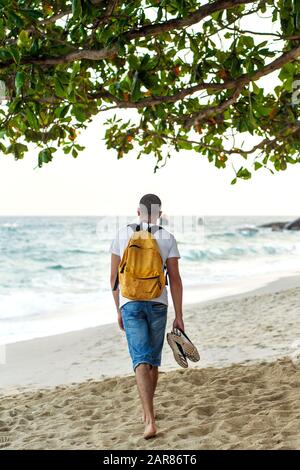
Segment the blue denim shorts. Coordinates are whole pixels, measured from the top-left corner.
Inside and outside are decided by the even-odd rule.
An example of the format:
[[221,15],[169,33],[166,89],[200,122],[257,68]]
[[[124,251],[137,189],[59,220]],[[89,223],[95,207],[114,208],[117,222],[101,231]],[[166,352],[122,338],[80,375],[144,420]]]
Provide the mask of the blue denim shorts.
[[161,357],[165,334],[166,327],[168,306],[162,303],[151,301],[129,301],[121,307],[122,320],[126,335],[129,352],[131,357],[134,371],[139,364],[144,363],[154,366],[161,366]]

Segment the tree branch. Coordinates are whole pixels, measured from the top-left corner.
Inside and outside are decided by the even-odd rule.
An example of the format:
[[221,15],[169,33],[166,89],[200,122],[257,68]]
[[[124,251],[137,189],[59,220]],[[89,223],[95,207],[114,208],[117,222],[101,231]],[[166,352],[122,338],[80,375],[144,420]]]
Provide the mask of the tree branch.
[[[196,125],[200,123],[200,121],[216,114],[220,114],[237,101],[244,86],[241,82],[236,88],[234,92],[230,98],[217,105],[208,107],[200,112],[199,113],[195,113],[190,117],[184,119],[184,125],[187,129],[193,125]],[[178,122],[178,119],[175,121]]]
[[241,91],[245,85],[249,84],[251,81],[255,81],[264,76],[269,74],[276,70],[281,68],[287,63],[289,63],[300,56],[300,46],[298,46],[289,51],[284,53],[278,58],[273,61],[252,74],[250,76],[245,74],[238,78],[235,82],[236,86],[236,90],[231,98],[216,106],[209,107],[199,113],[197,111],[190,116],[181,116],[179,120],[183,120],[185,126],[190,126],[197,123],[197,121],[204,118],[222,111],[227,108],[237,100]]
[[[199,9],[183,18],[169,20],[163,23],[152,24],[143,26],[140,28],[130,30],[120,35],[120,39],[127,41],[147,36],[151,36],[154,37],[164,32],[185,27],[190,26],[199,22],[206,17],[217,11],[236,7],[242,5],[253,3],[253,0],[217,0],[214,2],[201,6]],[[117,49],[114,45],[111,49],[105,48],[98,50],[79,50],[76,54],[76,52],[57,57],[45,57],[37,58],[31,57],[21,59],[21,64],[31,63],[41,65],[53,65],[62,64],[78,60],[85,59],[98,61],[108,58],[117,53]],[[2,68],[13,63],[13,59],[1,64]],[[259,0],[255,0],[254,3],[255,3]]]
[[[175,102],[183,99],[187,96],[202,90],[216,90],[235,89],[233,95],[228,99],[217,105],[207,107],[198,112],[188,115],[170,117],[169,122],[183,122],[185,127],[187,128],[197,124],[202,120],[209,117],[222,112],[237,101],[243,88],[252,81],[256,80],[282,67],[283,65],[300,56],[300,45],[289,51],[284,53],[278,58],[273,61],[251,75],[245,74],[235,80],[231,79],[221,83],[201,83],[189,88],[180,90],[178,93],[170,96],[148,97],[138,102],[133,102],[121,100],[104,89],[97,92],[88,94],[88,98],[92,100],[96,99],[105,98],[116,104],[118,108],[133,108],[140,109],[145,107],[154,106],[163,103]],[[48,102],[53,104],[61,100],[57,97],[50,96],[42,98],[38,101],[43,102]]]
[[[65,64],[71,62],[84,59],[96,61],[105,59],[109,58],[113,56],[118,52],[118,48],[114,45],[113,47],[96,50],[92,49],[84,49],[75,51],[67,54],[63,56],[55,57],[47,57],[39,58],[31,57],[25,58],[20,62],[23,64],[52,65]],[[3,67],[3,65],[0,66]]]
[[118,0],[108,0],[106,9],[105,16],[107,16],[107,17],[111,16],[118,2]]
[[[273,139],[267,138],[263,139],[260,143],[254,146],[250,150],[245,150],[234,147],[230,149],[226,149],[207,144],[200,141],[189,140],[182,137],[177,137],[171,136],[167,134],[162,133],[156,134],[158,137],[162,137],[169,140],[187,143],[204,147],[219,153],[222,153],[228,155],[238,154],[244,156],[242,157],[247,157],[252,154],[256,152],[257,150],[261,150],[267,147],[273,147],[274,145],[280,138],[287,137],[294,134],[298,131],[300,131],[300,121],[292,126],[288,126],[284,128],[282,132],[278,133],[278,135]],[[287,133],[288,129],[290,131]]]
[[173,103],[199,91],[206,90],[217,90],[221,91],[236,88],[242,90],[243,87],[251,82],[256,80],[282,67],[283,65],[300,56],[300,45],[283,54],[278,58],[255,72],[252,75],[246,74],[241,75],[238,79],[231,79],[227,80],[222,83],[207,83],[203,82],[197,85],[187,88],[182,89],[173,95],[166,95],[154,97],[154,96],[146,98],[138,102],[133,102],[121,100],[105,90],[100,91],[89,95],[91,99],[103,98],[107,98],[116,103],[121,108],[136,108],[138,109],[146,107],[153,106],[163,103]]
[[37,25],[45,25],[49,24],[54,23],[59,19],[63,17],[72,13],[72,9],[71,8],[69,9],[55,14],[50,17],[45,19],[38,22]]
[[[292,126],[288,126],[284,128],[282,132],[278,133],[274,139],[266,138],[258,144],[252,147],[252,149],[248,150],[241,150],[237,151],[237,149],[233,149],[235,151],[230,153],[239,153],[244,156],[247,156],[254,153],[256,150],[263,149],[264,149],[265,145],[266,147],[270,146],[272,147],[276,141],[282,137],[287,137],[294,134],[298,131],[300,130],[300,122],[298,122]],[[288,129],[289,130],[291,131],[287,133]]]
[[129,40],[135,39],[147,36],[156,36],[164,32],[167,32],[176,29],[180,29],[184,27],[191,26],[198,23],[206,17],[221,10],[225,10],[250,3],[257,3],[258,0],[255,1],[251,0],[216,0],[215,2],[203,5],[197,10],[186,17],[168,20],[163,23],[152,24],[143,26],[139,28],[131,30],[123,34],[122,38]]

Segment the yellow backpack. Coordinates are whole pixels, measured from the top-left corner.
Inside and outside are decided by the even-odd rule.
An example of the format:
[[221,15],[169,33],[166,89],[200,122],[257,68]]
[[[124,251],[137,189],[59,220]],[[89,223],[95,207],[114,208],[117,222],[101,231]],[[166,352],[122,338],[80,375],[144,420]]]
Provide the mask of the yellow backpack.
[[157,242],[153,235],[158,230],[163,228],[159,226],[148,226],[148,230],[140,230],[140,225],[132,224],[130,226],[134,231],[128,242],[127,246],[123,254],[118,271],[118,275],[114,289],[115,290],[119,282],[122,296],[131,300],[150,300],[160,296],[166,284],[163,262]]

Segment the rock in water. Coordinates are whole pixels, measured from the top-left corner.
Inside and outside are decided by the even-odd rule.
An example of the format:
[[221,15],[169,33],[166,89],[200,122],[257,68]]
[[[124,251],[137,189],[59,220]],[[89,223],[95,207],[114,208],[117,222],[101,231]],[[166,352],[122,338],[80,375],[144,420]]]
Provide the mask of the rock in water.
[[262,224],[264,225],[259,225],[260,228],[270,228],[274,231],[283,230],[289,222],[269,222],[271,223]]
[[288,230],[300,230],[300,218],[297,218],[297,219],[293,221],[286,224],[284,228]]

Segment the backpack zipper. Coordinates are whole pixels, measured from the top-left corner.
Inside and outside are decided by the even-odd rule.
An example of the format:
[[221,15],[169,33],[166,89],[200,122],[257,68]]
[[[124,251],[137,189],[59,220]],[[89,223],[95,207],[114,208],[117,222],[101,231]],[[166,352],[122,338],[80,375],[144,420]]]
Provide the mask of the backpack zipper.
[[159,274],[158,276],[146,277],[135,277],[138,279],[155,279],[160,277]]
[[[145,278],[142,278],[138,277],[137,279],[143,280],[154,279],[159,279],[159,276],[160,278],[159,274],[158,276],[149,277]],[[161,280],[158,280],[158,284],[160,289],[162,286],[161,282],[159,281]]]

